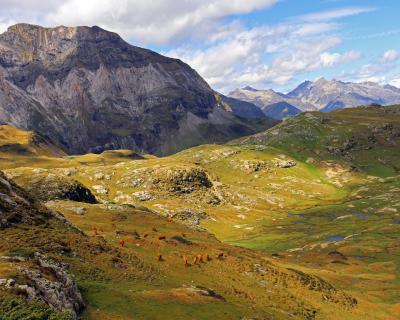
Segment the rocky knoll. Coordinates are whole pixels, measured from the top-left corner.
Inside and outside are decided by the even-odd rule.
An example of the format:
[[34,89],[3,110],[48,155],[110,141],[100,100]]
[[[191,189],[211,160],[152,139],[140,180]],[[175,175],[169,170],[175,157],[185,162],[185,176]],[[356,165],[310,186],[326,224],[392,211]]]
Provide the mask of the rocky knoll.
[[148,50],[129,45],[120,36],[97,27],[65,27],[47,28],[25,24],[19,24],[10,27],[6,32],[0,35],[0,121],[23,129],[34,130],[50,138],[71,153],[99,152],[109,149],[132,149],[141,153],[168,154],[200,143],[223,141],[262,130],[271,125],[270,120],[254,121],[237,118],[232,111],[198,74],[182,61],[168,58]]
[[9,175],[9,177],[14,179],[16,183],[23,186],[27,192],[33,195],[36,199],[44,202],[54,200],[69,200],[79,202],[92,203],[96,203],[96,199],[89,189],[77,181],[63,174],[57,175],[50,173],[44,169],[36,169],[32,171],[32,173],[28,180],[18,173]]

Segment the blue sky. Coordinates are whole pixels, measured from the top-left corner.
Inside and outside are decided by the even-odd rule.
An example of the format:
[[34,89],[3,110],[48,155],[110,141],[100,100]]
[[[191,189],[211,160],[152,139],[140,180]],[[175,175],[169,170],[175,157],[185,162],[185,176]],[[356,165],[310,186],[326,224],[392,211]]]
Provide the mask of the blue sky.
[[96,25],[120,33],[122,37],[132,44],[150,48],[161,53],[184,60],[194,68],[216,89],[225,93],[235,88],[250,85],[260,89],[271,88],[283,91],[288,91],[304,80],[313,80],[320,77],[334,78],[346,81],[372,81],[400,86],[400,1],[396,0],[197,0],[66,0],[62,2],[55,0],[0,0],[0,31],[4,31],[9,25],[19,22],[28,22],[46,26],[67,25],[71,26],[86,25]]

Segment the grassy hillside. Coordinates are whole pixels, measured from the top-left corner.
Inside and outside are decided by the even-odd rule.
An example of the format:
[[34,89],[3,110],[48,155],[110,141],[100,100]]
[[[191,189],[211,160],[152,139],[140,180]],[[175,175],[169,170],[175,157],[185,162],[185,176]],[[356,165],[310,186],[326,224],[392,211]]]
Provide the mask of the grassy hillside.
[[19,157],[24,156],[36,157],[41,156],[55,157],[60,156],[64,156],[67,154],[61,149],[53,144],[50,140],[31,131],[24,131],[8,125],[0,125],[0,155],[7,158],[11,155]]
[[[148,271],[144,277],[131,276],[128,270],[136,270],[132,261],[122,262],[123,266],[114,273],[108,270],[110,262],[104,268],[107,276],[97,279],[95,270],[82,270],[82,260],[69,259],[88,304],[85,314],[86,319],[132,319],[135,312],[139,319],[177,317],[236,319],[249,318],[262,319],[287,319],[289,313],[299,319],[395,319],[399,317],[399,252],[400,186],[398,160],[400,156],[400,106],[383,108],[376,107],[340,110],[328,114],[306,113],[287,120],[266,132],[234,141],[227,145],[202,145],[165,158],[146,156],[142,158],[123,150],[104,154],[57,158],[23,157],[17,163],[0,158],[0,165],[8,176],[41,199],[43,190],[38,184],[45,175],[56,187],[73,180],[88,188],[97,198],[99,204],[86,204],[53,198],[46,193],[48,207],[63,213],[69,221],[83,230],[91,241],[99,239],[112,248],[131,257]],[[200,266],[184,267],[182,257],[207,252],[214,258]],[[339,298],[323,297],[330,290],[328,282],[340,289]],[[205,287],[221,295],[224,299],[202,294],[194,286]],[[220,261],[214,257],[219,251],[227,254],[226,259]],[[123,248],[117,242],[127,236],[131,239]],[[165,235],[167,240],[158,240],[158,235]],[[94,259],[101,266],[105,261]],[[159,253],[165,260],[157,261]],[[93,230],[103,230],[95,235]]]
[[[72,273],[86,302],[83,319],[172,319],[183,318],[208,319],[213,316],[218,319],[267,318],[286,319],[289,313],[293,319],[329,318],[334,309],[340,308],[345,316],[349,316],[356,305],[356,300],[323,280],[294,269],[284,267],[261,254],[245,249],[221,243],[207,232],[200,232],[160,217],[150,212],[129,206],[86,204],[66,201],[48,202],[48,208],[64,213],[67,220],[80,228],[73,227],[61,218],[32,200],[30,196],[2,177],[0,185],[1,191],[8,190],[8,200],[18,203],[16,212],[7,207],[7,223],[2,225],[0,244],[0,279],[13,279],[18,283],[10,288],[0,285],[0,313],[4,319],[69,319],[68,314],[52,310],[38,302],[23,303],[25,296],[30,294],[22,287],[38,285],[25,270],[40,274],[39,281],[49,281],[56,284],[59,279],[48,265],[43,265],[36,251],[56,265],[68,264],[68,272]],[[0,204],[4,210],[6,204],[1,200]],[[192,260],[200,255],[202,260]],[[184,257],[189,258],[186,266]]]

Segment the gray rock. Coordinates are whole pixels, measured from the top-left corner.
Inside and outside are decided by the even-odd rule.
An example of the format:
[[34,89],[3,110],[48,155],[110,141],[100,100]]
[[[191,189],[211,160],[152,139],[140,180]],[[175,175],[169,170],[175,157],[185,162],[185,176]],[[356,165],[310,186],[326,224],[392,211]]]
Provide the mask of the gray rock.
[[152,194],[148,193],[150,192],[142,191],[138,191],[140,192],[136,192],[131,195],[133,196],[140,200],[141,201],[147,201],[152,199],[153,198]]
[[68,311],[73,319],[78,319],[78,316],[85,306],[82,296],[75,282],[68,271],[67,265],[51,260],[36,252],[35,256],[40,267],[50,270],[55,276],[56,280],[49,279],[38,269],[20,267],[19,269],[30,281],[30,286],[19,286],[20,290],[22,288],[26,290],[29,299],[40,299],[50,306],[61,311]]
[[84,215],[86,213],[87,209],[83,207],[69,207],[68,209],[73,212],[79,215]]
[[108,188],[102,185],[95,185],[92,187],[96,192],[96,193],[104,195],[108,194],[109,191]]
[[191,227],[198,227],[200,224],[202,220],[210,218],[209,217],[209,215],[205,212],[199,212],[191,210],[187,210],[185,211],[177,212],[172,214],[172,219],[180,221],[187,225]]
[[277,158],[273,160],[273,161],[276,166],[280,168],[289,168],[293,167],[297,165],[296,161],[292,160],[291,160],[277,159]]

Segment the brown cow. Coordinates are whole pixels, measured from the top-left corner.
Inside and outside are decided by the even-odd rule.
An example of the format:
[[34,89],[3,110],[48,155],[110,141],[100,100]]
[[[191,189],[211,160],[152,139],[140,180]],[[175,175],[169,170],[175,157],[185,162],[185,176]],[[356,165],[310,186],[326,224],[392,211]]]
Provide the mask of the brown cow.
[[146,238],[150,235],[147,233],[143,235],[143,238]]
[[157,229],[153,227],[152,230],[152,231],[157,232],[159,231]]
[[224,253],[219,253],[216,258],[218,259],[222,259],[224,257]]
[[125,246],[125,242],[127,241],[123,240],[120,240],[119,243],[120,246],[123,247]]
[[164,260],[162,256],[162,254],[158,254],[158,260],[159,262],[164,261]]
[[193,260],[193,264],[196,265],[198,261],[198,257],[194,257]]
[[203,260],[206,261],[210,261],[211,259],[208,253],[205,253],[203,257]]
[[203,258],[201,254],[198,254],[197,256],[199,264],[200,263],[204,262],[203,261]]
[[165,240],[166,238],[166,236],[160,236],[159,235],[158,240]]
[[184,264],[186,267],[189,266],[188,259],[188,257],[186,256],[183,257]]
[[95,236],[99,235],[98,231],[96,227],[93,227],[92,229],[93,233]]

